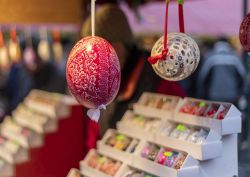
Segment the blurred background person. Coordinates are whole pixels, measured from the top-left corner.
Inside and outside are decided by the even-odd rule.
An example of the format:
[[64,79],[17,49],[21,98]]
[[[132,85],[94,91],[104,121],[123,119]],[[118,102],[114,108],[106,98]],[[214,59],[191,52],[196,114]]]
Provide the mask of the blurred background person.
[[236,105],[238,104],[239,97],[241,96],[244,80],[246,75],[246,71],[241,60],[237,55],[227,39],[223,37],[218,40],[215,44],[213,49],[205,59],[204,57],[204,62],[199,71],[198,76],[197,87],[198,97],[211,100],[217,101],[230,102]]

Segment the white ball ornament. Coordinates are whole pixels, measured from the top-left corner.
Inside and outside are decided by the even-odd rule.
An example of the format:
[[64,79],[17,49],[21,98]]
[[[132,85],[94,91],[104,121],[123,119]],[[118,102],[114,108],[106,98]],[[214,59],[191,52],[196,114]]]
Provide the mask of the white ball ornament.
[[199,63],[200,59],[200,54],[199,47],[193,39],[187,35],[183,33],[169,33],[167,37],[167,50],[164,55],[163,49],[164,51],[164,37],[161,37],[155,44],[151,52],[151,59],[155,58],[153,62],[151,61],[152,66],[155,72],[162,78],[166,80],[173,81],[177,81],[182,80],[186,78],[192,74],[196,69]]

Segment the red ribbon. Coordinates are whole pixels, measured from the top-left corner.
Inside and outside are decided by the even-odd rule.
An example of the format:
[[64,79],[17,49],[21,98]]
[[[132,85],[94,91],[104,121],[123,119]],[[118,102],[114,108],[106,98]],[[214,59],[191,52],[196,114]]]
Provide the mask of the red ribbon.
[[[168,13],[169,1],[167,0],[166,5],[165,19],[164,36],[164,48],[161,54],[154,56],[149,57],[148,60],[151,63],[149,64],[153,64],[157,63],[158,60],[166,60],[167,52],[168,54],[167,41],[168,25]],[[179,28],[181,33],[185,33],[184,22],[184,17],[183,6],[183,2],[178,1],[179,3],[178,9],[179,13]]]

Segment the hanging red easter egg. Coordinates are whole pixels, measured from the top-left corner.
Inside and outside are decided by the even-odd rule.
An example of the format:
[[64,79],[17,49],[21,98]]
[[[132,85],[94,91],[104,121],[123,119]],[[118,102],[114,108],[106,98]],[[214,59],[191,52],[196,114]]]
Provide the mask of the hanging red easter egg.
[[245,51],[246,50],[248,52],[250,52],[250,12],[245,18],[241,24],[240,29],[239,35],[240,41]]
[[[72,94],[77,100],[79,103],[88,108],[95,109],[99,109],[103,108],[111,102],[116,96],[119,90],[121,74],[119,61],[116,53],[114,49],[105,39],[99,37],[93,36],[95,37],[87,37],[80,40],[73,48],[69,55],[66,70],[66,76],[69,89]],[[94,110],[90,110],[88,116],[96,121],[99,119],[100,113],[94,114]]]

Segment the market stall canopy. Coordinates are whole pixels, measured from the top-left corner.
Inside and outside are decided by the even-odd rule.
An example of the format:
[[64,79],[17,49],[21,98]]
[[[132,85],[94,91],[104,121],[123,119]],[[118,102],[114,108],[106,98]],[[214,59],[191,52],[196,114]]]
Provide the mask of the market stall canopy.
[[[241,23],[243,10],[243,1],[233,0],[190,0],[185,2],[184,7],[185,18],[186,32],[190,34],[199,35],[217,35],[215,36],[224,35],[238,35],[240,23]],[[134,32],[137,34],[148,33],[163,33],[164,21],[165,2],[160,2],[150,2],[142,5],[138,7],[139,19],[134,12],[125,2],[120,5],[127,15]],[[171,3],[170,6],[169,27],[170,31],[178,31],[178,8],[175,3]]]

